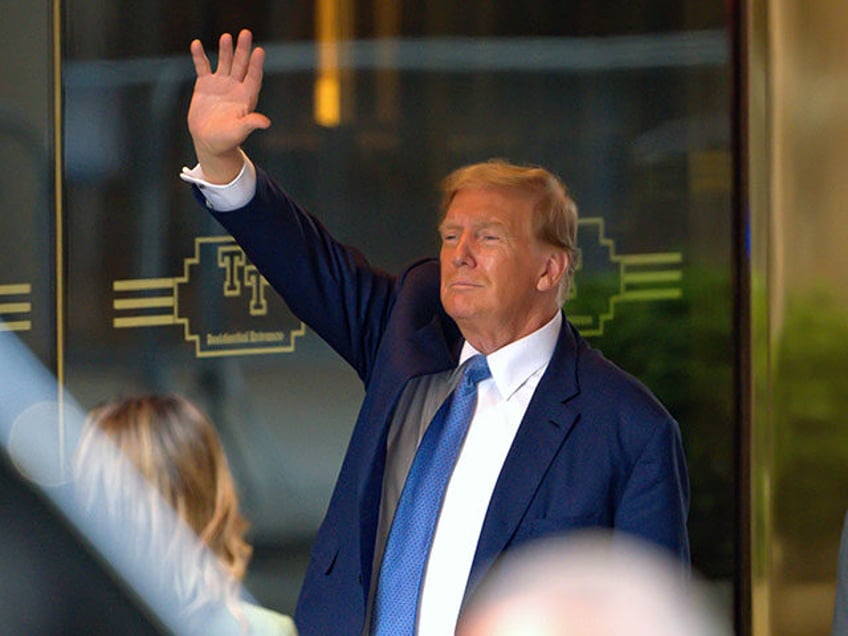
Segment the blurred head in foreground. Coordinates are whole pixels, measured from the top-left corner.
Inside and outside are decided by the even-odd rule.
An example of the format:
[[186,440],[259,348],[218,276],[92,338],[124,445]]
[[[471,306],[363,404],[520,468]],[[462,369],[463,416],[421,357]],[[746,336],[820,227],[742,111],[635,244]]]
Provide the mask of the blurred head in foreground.
[[586,533],[567,538],[542,541],[506,554],[478,589],[461,615],[456,636],[731,636],[731,630],[698,581],[683,576],[679,562],[656,548],[635,540],[605,533]]
[[183,398],[171,395],[151,395],[120,399],[94,408],[88,415],[75,459],[75,473],[83,507],[96,516],[110,531],[109,540],[117,543],[113,550],[117,558],[126,559],[131,573],[146,567],[153,579],[148,582],[154,593],[163,588],[172,589],[182,610],[195,610],[209,603],[233,596],[245,571],[252,550],[243,537],[249,525],[240,513],[235,486],[218,436],[210,421],[194,404]]

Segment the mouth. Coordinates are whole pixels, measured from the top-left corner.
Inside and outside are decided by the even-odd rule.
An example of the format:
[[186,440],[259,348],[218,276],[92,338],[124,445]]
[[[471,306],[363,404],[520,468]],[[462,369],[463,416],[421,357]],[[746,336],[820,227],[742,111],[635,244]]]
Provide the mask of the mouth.
[[461,280],[452,281],[447,285],[448,289],[455,291],[460,291],[480,288],[483,285],[471,281]]

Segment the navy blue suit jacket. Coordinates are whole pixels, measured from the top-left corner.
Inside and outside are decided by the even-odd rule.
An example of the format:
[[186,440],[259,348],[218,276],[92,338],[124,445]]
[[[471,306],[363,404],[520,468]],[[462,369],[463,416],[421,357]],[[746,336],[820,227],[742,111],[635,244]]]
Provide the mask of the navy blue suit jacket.
[[[359,636],[362,632],[372,566],[385,459],[387,431],[395,404],[409,378],[455,367],[463,340],[455,323],[444,312],[439,299],[439,265],[433,258],[412,264],[398,277],[373,269],[359,252],[334,240],[316,219],[303,210],[259,170],[256,196],[244,209],[214,215],[239,242],[253,263],[299,317],[350,363],[365,384],[365,395],[328,509],[316,537],[295,615],[300,635]],[[466,591],[466,598],[500,553],[527,541],[582,528],[615,528],[669,548],[688,566],[689,552],[687,535],[688,479],[679,428],[670,415],[641,383],[612,364],[585,342],[574,327],[565,321],[553,357],[533,396],[502,469],[483,524]]]

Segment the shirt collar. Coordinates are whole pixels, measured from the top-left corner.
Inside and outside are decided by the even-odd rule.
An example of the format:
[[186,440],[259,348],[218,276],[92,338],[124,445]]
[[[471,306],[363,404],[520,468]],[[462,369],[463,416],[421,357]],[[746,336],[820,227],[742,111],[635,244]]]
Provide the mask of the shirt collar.
[[[503,399],[509,399],[533,374],[546,366],[550,360],[556,346],[562,325],[562,312],[558,311],[548,323],[534,332],[497,350],[486,357],[493,379]],[[465,340],[462,348],[459,361],[460,367],[469,357],[481,353]]]

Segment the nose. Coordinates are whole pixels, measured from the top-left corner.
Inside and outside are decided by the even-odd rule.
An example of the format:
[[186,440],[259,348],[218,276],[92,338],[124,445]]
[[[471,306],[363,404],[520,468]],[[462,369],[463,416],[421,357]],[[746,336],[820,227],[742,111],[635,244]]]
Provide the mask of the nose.
[[462,233],[458,239],[451,255],[451,262],[455,267],[468,266],[473,266],[474,262],[471,240],[467,233]]

